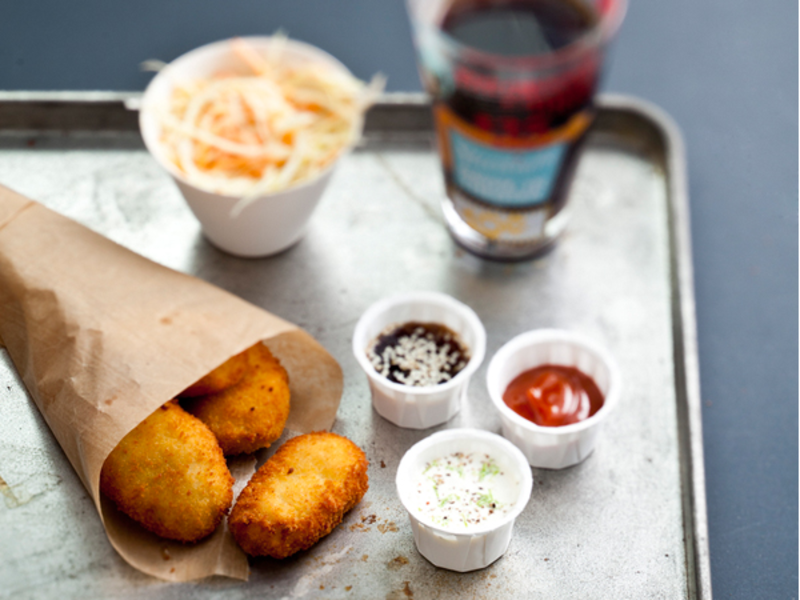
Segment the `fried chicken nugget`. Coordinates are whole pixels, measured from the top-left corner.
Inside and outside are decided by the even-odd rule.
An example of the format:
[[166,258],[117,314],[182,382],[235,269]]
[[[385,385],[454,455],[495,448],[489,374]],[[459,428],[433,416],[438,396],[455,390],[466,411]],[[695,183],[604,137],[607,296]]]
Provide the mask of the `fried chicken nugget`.
[[243,352],[234,356],[190,386],[180,393],[178,397],[185,398],[196,397],[219,392],[234,385],[240,381],[247,370],[248,366],[247,351]]
[[344,515],[361,500],[368,488],[367,461],[364,452],[348,439],[333,433],[315,432],[290,439],[257,471],[240,495],[228,519],[229,528],[240,547],[250,555],[283,558],[309,548],[335,528],[342,520]]
[[288,373],[263,343],[259,343],[244,352],[248,362],[247,371],[239,383],[220,392],[184,401],[184,408],[205,423],[212,430],[226,456],[252,452],[267,447],[281,436],[289,414],[290,398]]
[[222,452],[212,432],[202,422],[186,412],[173,400],[158,409],[122,439],[106,460],[102,468],[100,482],[101,489],[121,510],[148,530],[162,537],[183,542],[198,541],[213,532],[229,509],[233,499],[233,481]]

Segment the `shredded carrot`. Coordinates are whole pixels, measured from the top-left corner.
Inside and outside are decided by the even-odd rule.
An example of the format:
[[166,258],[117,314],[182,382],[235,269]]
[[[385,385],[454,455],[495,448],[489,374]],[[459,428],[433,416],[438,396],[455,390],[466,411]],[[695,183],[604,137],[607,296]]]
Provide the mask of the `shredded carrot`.
[[231,50],[241,61],[245,74],[226,71],[208,79],[176,83],[168,107],[157,112],[162,128],[162,140],[169,159],[194,185],[214,192],[243,198],[243,205],[263,194],[282,190],[310,179],[319,174],[359,138],[364,111],[373,103],[383,86],[383,78],[377,77],[368,85],[343,72],[321,63],[289,61],[284,58],[286,38],[277,34],[268,52],[264,55],[241,39],[231,40]]

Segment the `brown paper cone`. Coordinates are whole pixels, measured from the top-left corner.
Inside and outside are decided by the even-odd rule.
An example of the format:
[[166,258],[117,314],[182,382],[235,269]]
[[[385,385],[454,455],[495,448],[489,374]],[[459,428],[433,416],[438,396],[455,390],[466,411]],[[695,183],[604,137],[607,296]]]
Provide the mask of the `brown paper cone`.
[[[263,339],[290,374],[291,410],[287,428],[300,433],[332,427],[343,388],[342,372],[337,362],[307,332],[210,284],[159,265],[6,188],[0,187],[0,336],[27,389],[95,503],[112,545],[128,563],[145,573],[174,582],[216,575],[247,579],[248,562],[223,525],[207,539],[192,545],[177,544],[150,534],[115,509],[99,492],[99,475],[106,457],[122,438],[153,411],[221,363]],[[238,467],[231,469],[239,481],[252,471]]]

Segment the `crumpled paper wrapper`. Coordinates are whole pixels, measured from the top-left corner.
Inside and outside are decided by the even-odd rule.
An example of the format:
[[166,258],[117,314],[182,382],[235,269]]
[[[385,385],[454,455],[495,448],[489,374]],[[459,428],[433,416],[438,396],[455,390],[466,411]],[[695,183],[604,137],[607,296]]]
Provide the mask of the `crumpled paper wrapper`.
[[[165,540],[144,530],[99,493],[99,477],[104,460],[121,439],[148,415],[225,360],[262,340],[290,373],[291,409],[286,429],[300,433],[332,427],[344,385],[341,368],[319,343],[303,330],[215,286],[157,264],[0,185],[0,337],[29,392],[93,500],[112,545],[126,561],[139,570],[167,581],[185,581],[217,574],[247,580],[248,561],[227,530],[225,521],[211,537],[191,546]],[[252,472],[255,461],[247,458],[228,461],[239,488]]]

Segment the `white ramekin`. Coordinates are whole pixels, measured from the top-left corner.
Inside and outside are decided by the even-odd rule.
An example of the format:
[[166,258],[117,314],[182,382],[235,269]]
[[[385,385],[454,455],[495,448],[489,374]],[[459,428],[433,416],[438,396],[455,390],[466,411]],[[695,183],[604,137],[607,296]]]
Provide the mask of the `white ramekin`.
[[[190,208],[201,224],[204,235],[218,248],[234,255],[246,257],[261,257],[278,253],[299,241],[306,231],[310,218],[330,180],[337,161],[349,150],[343,151],[338,159],[314,178],[281,191],[267,194],[255,199],[237,213],[233,209],[241,201],[239,197],[225,195],[197,187],[167,158],[160,140],[161,127],[156,113],[159,107],[166,107],[176,83],[210,77],[219,71],[239,69],[242,61],[231,52],[231,40],[223,40],[194,49],[171,62],[157,74],[147,87],[142,98],[139,121],[142,137],[148,150],[173,178]],[[287,61],[323,63],[338,71],[350,74],[346,67],[334,57],[311,45],[290,39],[285,41],[285,57]],[[266,52],[275,39],[267,36],[242,37],[253,50]],[[360,132],[361,122],[356,125]]]
[[[446,422],[459,411],[462,397],[466,395],[470,378],[480,365],[485,355],[486,334],[481,321],[471,308],[446,294],[435,292],[411,292],[393,296],[380,300],[369,308],[358,321],[353,335],[352,346],[355,357],[367,376],[371,391],[373,406],[379,414],[396,425],[407,428],[424,429]],[[367,353],[371,344],[388,326],[399,325],[410,321],[433,322],[444,325],[456,333],[469,350],[470,358],[466,366],[452,380],[433,386],[421,387],[409,386],[393,382],[379,374],[368,359]]]
[[[398,466],[396,477],[397,494],[407,511],[418,551],[428,560],[436,566],[460,572],[470,571],[487,567],[505,553],[511,539],[515,520],[527,505],[532,491],[533,481],[530,469],[525,457],[518,448],[502,437],[487,431],[472,429],[450,429],[430,435],[413,446],[406,452]],[[464,533],[443,529],[415,510],[413,496],[415,475],[423,471],[427,462],[455,451],[488,453],[496,460],[501,469],[516,480],[518,492],[516,500],[502,520],[475,527]]]
[[[618,402],[621,384],[619,370],[612,356],[605,350],[583,336],[567,331],[551,329],[541,329],[527,332],[515,337],[498,350],[490,362],[487,374],[487,384],[490,396],[501,417],[503,435],[520,448],[532,466],[553,469],[560,469],[574,465],[582,461],[592,452],[601,424],[613,410]],[[504,403],[502,396],[509,383],[522,372],[546,364],[574,367],[593,379],[604,396],[604,404],[594,415],[578,423],[557,427],[545,427],[537,425],[516,413]]]

